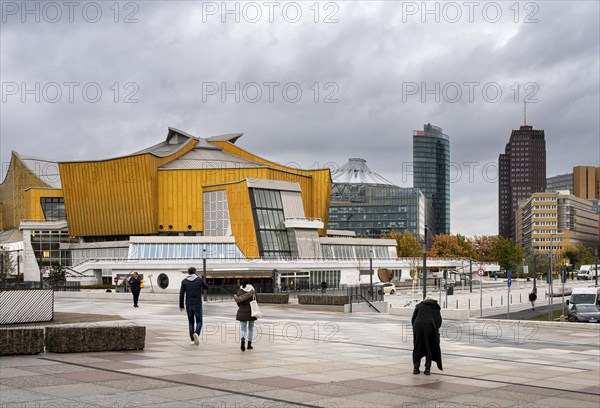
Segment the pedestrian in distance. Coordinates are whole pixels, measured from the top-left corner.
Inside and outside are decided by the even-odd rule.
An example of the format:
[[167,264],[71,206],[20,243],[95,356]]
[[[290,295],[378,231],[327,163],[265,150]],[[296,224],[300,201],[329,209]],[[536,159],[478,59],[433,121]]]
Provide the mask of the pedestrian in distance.
[[535,302],[537,299],[537,289],[535,286],[532,291],[529,295],[529,301],[530,301],[532,306],[532,310],[535,310]]
[[196,268],[190,267],[188,270],[188,275],[182,282],[179,295],[179,305],[180,311],[183,311],[185,297],[185,306],[187,313],[189,328],[190,344],[198,346],[199,344],[199,338],[201,331],[203,322],[202,303],[202,288],[208,290],[209,288],[208,284],[196,274]]
[[442,322],[440,307],[436,300],[429,297],[417,304],[411,320],[413,331],[413,363],[414,367],[413,374],[419,374],[421,360],[424,356],[426,358],[424,375],[430,375],[431,361],[435,361],[439,370],[443,371],[440,344],[440,337],[439,332]]
[[327,286],[327,282],[326,281],[322,281],[321,284],[321,291],[323,294],[326,293]]
[[234,299],[238,306],[238,310],[236,314],[236,320],[240,322],[240,332],[241,350],[246,351],[246,338],[248,342],[247,349],[249,350],[253,349],[252,342],[253,337],[254,321],[258,319],[252,316],[250,303],[254,298],[256,293],[248,278],[243,278],[240,287],[234,296]]
[[131,276],[128,280],[133,297],[133,303],[135,308],[139,308],[138,303],[139,297],[141,290],[142,284],[142,280],[139,276],[138,272],[133,272],[133,276]]

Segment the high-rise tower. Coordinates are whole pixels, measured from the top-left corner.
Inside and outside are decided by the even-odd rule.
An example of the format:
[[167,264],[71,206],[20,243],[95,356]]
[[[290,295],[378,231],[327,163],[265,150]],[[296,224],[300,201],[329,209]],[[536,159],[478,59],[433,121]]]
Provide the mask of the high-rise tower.
[[427,123],[422,130],[414,130],[413,135],[413,186],[421,190],[427,199],[431,201],[434,212],[434,220],[426,220],[427,224],[435,229],[435,234],[450,234],[450,145],[448,136],[443,133],[441,128]]
[[529,125],[523,125],[517,130],[512,130],[510,138],[505,148],[505,153],[499,155],[499,235],[515,239],[515,213],[518,207],[534,193],[546,191],[546,161],[545,134],[544,130],[537,130]]

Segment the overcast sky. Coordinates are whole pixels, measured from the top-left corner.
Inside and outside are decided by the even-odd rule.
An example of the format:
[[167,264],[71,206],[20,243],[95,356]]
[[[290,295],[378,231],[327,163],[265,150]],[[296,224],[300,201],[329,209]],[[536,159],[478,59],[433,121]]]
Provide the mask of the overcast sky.
[[225,8],[223,2],[151,1],[111,2],[28,2],[2,2],[0,69],[2,87],[0,152],[3,178],[13,149],[19,153],[59,161],[107,158],[127,154],[164,140],[170,125],[199,137],[238,132],[245,135],[235,143],[246,150],[279,163],[307,168],[343,166],[350,157],[363,157],[371,168],[397,185],[411,187],[412,132],[427,122],[441,127],[451,141],[451,232],[469,236],[498,233],[497,160],[513,130],[524,124],[523,100],[527,100],[527,123],[546,132],[547,176],[571,172],[574,165],[600,165],[599,1],[469,2],[428,2],[379,2],[228,2]]

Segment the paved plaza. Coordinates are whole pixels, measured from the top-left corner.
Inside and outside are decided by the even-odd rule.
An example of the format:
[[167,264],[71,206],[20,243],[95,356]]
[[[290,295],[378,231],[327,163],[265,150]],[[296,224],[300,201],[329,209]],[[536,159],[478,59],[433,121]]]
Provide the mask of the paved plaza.
[[147,327],[146,347],[143,351],[76,354],[46,354],[0,358],[0,407],[219,407],[412,407],[416,408],[467,407],[599,407],[600,401],[600,325],[564,323],[485,320],[445,321],[442,330],[443,373],[433,366],[431,376],[412,375],[412,337],[409,318],[387,314],[349,314],[303,310],[296,305],[262,305],[264,317],[257,323],[253,350],[240,351],[237,323],[234,319],[237,308],[233,301],[210,302],[204,306],[204,327],[199,348],[189,344],[186,314],[179,312],[176,302],[162,300],[142,301],[139,308],[133,308],[129,298],[117,296],[113,299],[88,299],[56,298],[55,312],[120,315],[127,321],[95,322],[87,325],[138,324]]

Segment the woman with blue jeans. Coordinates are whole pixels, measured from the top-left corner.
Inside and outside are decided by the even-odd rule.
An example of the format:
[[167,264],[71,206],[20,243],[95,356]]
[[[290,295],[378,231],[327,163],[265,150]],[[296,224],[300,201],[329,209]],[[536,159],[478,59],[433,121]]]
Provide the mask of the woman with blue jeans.
[[247,338],[248,342],[247,350],[253,349],[252,342],[255,317],[251,317],[251,310],[250,303],[253,299],[256,293],[248,278],[242,279],[241,286],[234,296],[235,301],[238,305],[238,310],[236,316],[236,320],[240,321],[241,350],[245,352],[246,348],[245,342]]

